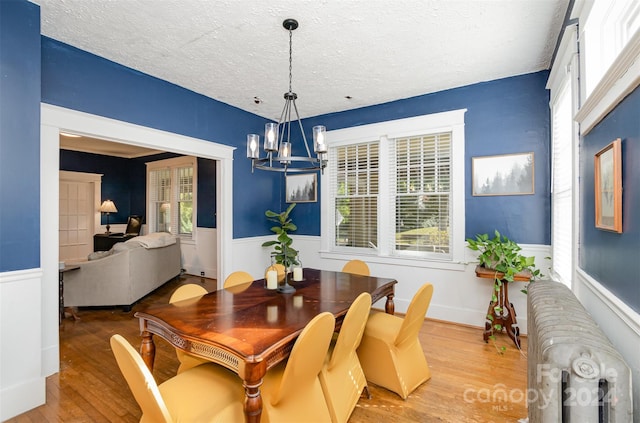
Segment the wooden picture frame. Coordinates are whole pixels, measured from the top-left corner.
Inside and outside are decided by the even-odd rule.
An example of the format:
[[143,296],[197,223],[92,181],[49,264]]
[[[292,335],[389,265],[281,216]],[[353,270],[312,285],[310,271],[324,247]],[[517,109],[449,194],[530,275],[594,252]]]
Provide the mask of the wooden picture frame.
[[302,203],[317,202],[317,177],[316,173],[302,173],[304,174],[286,175],[286,203]]
[[619,138],[612,142],[595,154],[594,168],[595,210],[595,224],[596,228],[617,233],[622,233],[622,184],[621,139]]
[[535,193],[535,177],[534,152],[520,153],[490,156],[472,157],[472,196],[478,196],[531,195]]

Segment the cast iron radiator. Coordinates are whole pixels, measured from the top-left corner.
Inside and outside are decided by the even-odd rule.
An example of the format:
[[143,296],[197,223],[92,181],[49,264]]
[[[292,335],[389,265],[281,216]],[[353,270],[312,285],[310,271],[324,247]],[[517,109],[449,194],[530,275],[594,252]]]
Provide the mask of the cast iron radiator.
[[579,423],[606,422],[627,423],[633,421],[632,410],[631,373],[629,367],[569,288],[560,283],[551,281],[536,281],[528,285],[528,390],[527,395],[529,423]]

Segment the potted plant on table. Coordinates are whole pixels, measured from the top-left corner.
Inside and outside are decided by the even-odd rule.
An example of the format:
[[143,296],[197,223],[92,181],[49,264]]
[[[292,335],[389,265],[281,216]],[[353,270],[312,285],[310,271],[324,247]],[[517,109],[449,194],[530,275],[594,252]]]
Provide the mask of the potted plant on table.
[[[500,323],[494,321],[494,315],[503,315],[503,299],[498,298],[502,290],[502,283],[514,282],[515,275],[529,277],[529,283],[542,276],[540,272],[535,266],[535,256],[528,257],[521,254],[521,247],[515,242],[495,230],[494,237],[490,238],[488,234],[478,234],[475,239],[467,238],[468,248],[480,252],[478,258],[480,266],[494,272],[494,289],[492,295],[491,308],[487,316],[487,328],[490,332],[489,338],[495,343],[495,331],[501,332],[503,327]],[[503,352],[506,347],[500,347],[499,352]],[[522,292],[526,294],[527,290],[526,285]],[[505,307],[511,307],[510,303]]]
[[290,214],[297,203],[292,203],[285,211],[278,213],[268,210],[264,213],[268,220],[277,223],[269,229],[277,235],[277,240],[267,241],[262,244],[263,247],[267,247],[274,246],[273,255],[275,263],[282,264],[285,269],[285,276],[293,265],[299,264],[298,259],[298,251],[291,246],[293,241],[288,233],[297,230],[297,226],[292,221]]

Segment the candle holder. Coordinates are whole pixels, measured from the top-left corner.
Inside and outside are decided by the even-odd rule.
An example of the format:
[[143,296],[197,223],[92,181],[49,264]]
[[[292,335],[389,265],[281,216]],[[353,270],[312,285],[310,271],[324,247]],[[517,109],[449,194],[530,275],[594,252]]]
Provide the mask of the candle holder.
[[283,293],[292,293],[296,291],[296,289],[288,283],[289,275],[288,269],[285,269],[285,271],[284,284],[278,287],[278,292]]

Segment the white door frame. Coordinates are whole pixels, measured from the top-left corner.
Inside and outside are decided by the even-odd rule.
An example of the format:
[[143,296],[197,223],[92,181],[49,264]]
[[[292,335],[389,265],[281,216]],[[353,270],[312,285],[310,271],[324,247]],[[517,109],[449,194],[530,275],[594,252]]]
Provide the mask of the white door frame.
[[[41,103],[41,163],[40,167],[41,217],[41,267],[43,271],[42,292],[42,316],[43,376],[59,372],[58,306],[58,223],[59,215],[57,205],[59,201],[59,132],[69,132],[126,144],[216,160],[217,192],[216,196],[217,206],[217,279],[220,287],[223,276],[232,265],[231,253],[233,220],[232,194],[233,180],[233,153],[235,147],[167,132],[52,105]],[[56,207],[47,207],[54,203]]]

